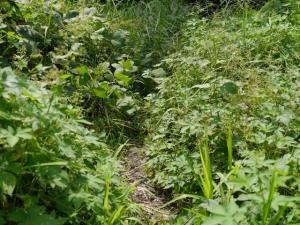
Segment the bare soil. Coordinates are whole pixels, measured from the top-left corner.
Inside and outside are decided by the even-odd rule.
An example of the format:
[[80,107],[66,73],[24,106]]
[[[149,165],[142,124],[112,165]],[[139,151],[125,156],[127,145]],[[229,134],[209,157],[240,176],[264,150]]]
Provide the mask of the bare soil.
[[157,224],[161,224],[165,221],[169,220],[172,214],[171,209],[160,209],[168,201],[164,195],[159,191],[151,181],[146,172],[145,167],[147,161],[147,157],[145,156],[143,148],[135,146],[128,149],[126,157],[126,177],[129,183],[135,187],[135,191],[133,192],[131,197],[133,201],[139,204],[143,208],[146,213],[148,217],[146,220],[150,221],[152,225]]

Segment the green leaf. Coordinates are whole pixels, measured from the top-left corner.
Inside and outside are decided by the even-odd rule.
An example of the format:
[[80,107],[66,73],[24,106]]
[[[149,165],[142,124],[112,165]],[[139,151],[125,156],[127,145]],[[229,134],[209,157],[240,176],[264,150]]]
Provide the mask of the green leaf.
[[120,65],[119,63],[120,66],[118,70],[118,66],[115,65],[118,71],[119,70],[121,69],[126,71],[127,72],[136,72],[138,68],[135,65],[134,67],[134,62],[132,60],[128,59],[124,60],[124,58],[120,63],[119,61]]
[[93,89],[95,95],[100,98],[105,99],[108,97],[107,92],[107,91],[101,88],[95,88],[97,89]]
[[159,69],[155,69],[151,71],[151,74],[155,77],[165,77],[166,75],[166,73],[164,69],[162,68],[157,68]]
[[175,202],[183,199],[190,198],[199,200],[203,199],[203,197],[196,195],[187,194],[183,194],[179,196],[168,202],[160,207],[161,208],[159,209],[164,208],[169,205]]
[[129,86],[129,85],[131,81],[133,79],[124,74],[120,71],[116,71],[115,74],[114,74],[117,79],[121,85],[126,87]]
[[225,207],[217,204],[210,204],[208,210],[210,212],[214,214],[225,216],[227,215],[227,212]]
[[132,60],[126,59],[128,60],[122,60],[120,64],[121,64],[124,69],[128,71],[132,70],[133,66],[133,64],[134,64]]
[[280,219],[282,218],[287,207],[287,204],[281,207],[280,208],[278,212],[274,215],[268,224],[269,225],[275,225],[279,224]]
[[227,139],[227,143],[228,157],[228,169],[230,170],[232,169],[233,157],[233,143],[232,138],[233,134],[232,133],[231,126],[228,127]]
[[123,213],[125,210],[125,206],[121,206],[116,210],[115,211],[112,216],[109,222],[109,225],[113,225],[117,223],[121,217]]
[[237,204],[233,201],[232,201],[225,205],[213,204],[212,203],[214,202],[210,202],[208,209],[208,210],[212,215],[202,224],[207,225],[215,225],[219,224],[226,225],[235,225],[240,224],[239,222],[243,221],[244,217],[243,213],[239,208]]
[[239,89],[237,85],[233,82],[228,82],[224,83],[221,87],[221,93],[224,94],[237,94]]
[[78,67],[76,70],[78,73],[82,75],[87,74],[89,73],[88,68],[87,66],[81,66],[82,67]]
[[0,171],[0,187],[3,193],[7,195],[12,196],[12,194],[15,188],[16,184],[16,177],[12,174],[8,172],[2,171]]
[[104,195],[103,206],[104,210],[108,211],[109,207],[109,200],[110,184],[110,179],[108,176],[105,180],[105,191]]
[[108,94],[110,90],[110,86],[108,82],[106,81],[102,82],[101,82],[97,88],[93,89],[94,93],[97,97],[105,99],[108,98]]
[[68,78],[73,76],[70,74],[64,74],[59,77],[61,78],[59,79],[64,80]]
[[223,224],[224,220],[224,217],[220,216],[212,216],[214,217],[210,217],[201,224],[204,225],[216,225]]
[[58,162],[56,162],[42,163],[34,165],[29,166],[26,168],[38,167],[53,166],[64,166],[68,165],[68,162],[62,161]]
[[18,142],[21,138],[24,139],[31,139],[32,137],[31,133],[31,129],[27,128],[26,129],[22,129],[18,127],[16,131],[11,127],[10,126],[6,129],[8,130],[4,129],[0,130],[0,138],[6,138],[6,140],[8,144],[10,147],[14,147]]
[[9,144],[10,147],[14,147],[17,143],[19,141],[19,137],[11,135],[6,137],[8,138],[6,139],[8,144]]
[[18,128],[17,129],[17,133],[16,135],[21,138],[26,139],[30,139],[32,138],[31,131],[33,131],[29,128],[24,129]]
[[11,118],[11,116],[7,113],[3,111],[0,110],[0,117],[1,119],[10,120]]

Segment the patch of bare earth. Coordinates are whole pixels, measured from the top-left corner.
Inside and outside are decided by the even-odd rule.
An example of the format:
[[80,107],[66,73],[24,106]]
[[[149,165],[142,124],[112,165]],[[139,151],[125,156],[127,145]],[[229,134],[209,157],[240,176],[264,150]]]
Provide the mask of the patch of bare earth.
[[133,192],[131,197],[133,201],[141,205],[145,212],[148,217],[147,219],[151,221],[151,224],[161,224],[162,221],[169,221],[172,212],[165,209],[160,209],[167,201],[161,193],[155,187],[151,182],[151,180],[149,179],[145,170],[145,166],[147,159],[141,147],[132,147],[128,149],[126,159],[126,166],[125,164],[127,170],[126,175],[128,182],[135,187],[135,191]]

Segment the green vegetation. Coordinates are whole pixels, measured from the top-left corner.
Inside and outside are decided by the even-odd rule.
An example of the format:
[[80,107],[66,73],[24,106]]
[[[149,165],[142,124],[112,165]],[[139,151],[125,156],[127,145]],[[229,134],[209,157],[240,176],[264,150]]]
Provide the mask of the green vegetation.
[[[234,0],[230,1],[206,0],[199,1],[165,0],[130,1],[120,0],[100,1],[86,0],[1,0],[0,8],[0,224],[18,225],[101,224],[175,224],[232,225],[236,224],[255,225],[300,224],[300,49],[300,0]],[[132,171],[141,171],[145,184],[142,189]],[[150,200],[144,197],[148,185],[156,189]],[[137,159],[130,153],[132,145],[140,151]],[[136,168],[129,171],[128,164]],[[167,216],[157,216],[166,211]]]

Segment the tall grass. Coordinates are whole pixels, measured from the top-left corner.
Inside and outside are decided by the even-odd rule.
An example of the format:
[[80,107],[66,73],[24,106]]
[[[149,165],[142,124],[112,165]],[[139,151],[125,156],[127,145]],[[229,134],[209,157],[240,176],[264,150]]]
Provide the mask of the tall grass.
[[187,7],[182,0],[154,0],[150,1],[140,1],[137,3],[128,3],[123,7],[111,7],[108,11],[108,18],[114,21],[114,24],[120,28],[128,30],[131,42],[131,44],[128,49],[128,54],[133,54],[141,60],[144,60],[143,63],[149,65],[148,62],[158,62],[161,57],[166,55],[167,51],[171,46],[175,46],[174,43],[176,39],[176,33],[180,30],[181,24],[186,18],[187,12],[188,12]]

